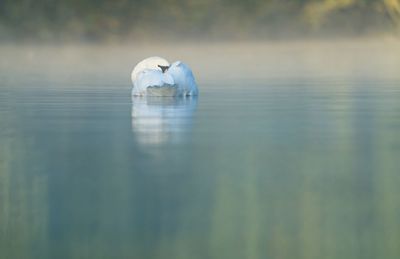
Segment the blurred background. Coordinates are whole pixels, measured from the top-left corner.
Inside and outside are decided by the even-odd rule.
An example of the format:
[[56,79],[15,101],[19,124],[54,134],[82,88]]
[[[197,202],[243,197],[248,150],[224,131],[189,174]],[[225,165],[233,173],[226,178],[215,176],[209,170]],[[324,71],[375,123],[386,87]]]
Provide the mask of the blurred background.
[[190,39],[215,40],[222,39],[282,39],[304,37],[359,36],[394,35],[398,36],[400,31],[400,0],[251,0],[247,1],[235,0],[206,0],[202,1],[192,0],[112,0],[1,0],[0,5],[0,40],[7,41],[23,40],[40,41],[113,41],[163,39],[174,40],[179,36],[179,40]]
[[[400,17],[400,0],[187,0],[108,0],[0,0],[0,259],[107,259],[112,258],[181,259],[263,259],[267,258],[326,259],[396,259],[400,258]],[[136,99],[131,97],[131,70],[141,59],[158,54],[170,61],[182,60],[192,68],[200,91],[199,98]]]

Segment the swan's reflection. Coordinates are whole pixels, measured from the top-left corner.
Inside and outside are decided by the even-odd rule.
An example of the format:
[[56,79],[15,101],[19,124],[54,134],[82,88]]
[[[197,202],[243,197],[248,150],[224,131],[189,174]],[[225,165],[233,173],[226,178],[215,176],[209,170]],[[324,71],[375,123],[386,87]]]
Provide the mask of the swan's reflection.
[[184,98],[168,97],[132,97],[132,129],[139,143],[145,145],[152,145],[166,143],[174,143],[181,142],[189,132],[192,124],[193,115],[197,105],[197,97]]

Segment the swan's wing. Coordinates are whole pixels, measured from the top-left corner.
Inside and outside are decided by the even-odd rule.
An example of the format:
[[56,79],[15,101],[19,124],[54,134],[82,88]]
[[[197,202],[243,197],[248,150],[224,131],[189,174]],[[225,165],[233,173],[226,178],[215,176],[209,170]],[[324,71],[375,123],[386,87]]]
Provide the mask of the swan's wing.
[[186,91],[185,95],[188,95],[193,96],[198,95],[198,90],[196,82],[191,69],[187,66],[186,65],[187,69],[185,73],[186,75],[186,82],[187,84]]
[[132,90],[132,95],[146,95],[149,88],[161,88],[168,87],[170,88],[174,86],[174,81],[172,76],[168,75],[165,74],[158,70],[148,69],[142,71],[138,74],[137,78],[134,82],[134,86]]
[[180,61],[178,61],[173,63],[167,71],[166,74],[170,74],[173,79],[175,83],[179,89],[182,95],[196,95],[198,94],[197,85],[195,81],[195,79],[191,70],[189,66],[184,63]]

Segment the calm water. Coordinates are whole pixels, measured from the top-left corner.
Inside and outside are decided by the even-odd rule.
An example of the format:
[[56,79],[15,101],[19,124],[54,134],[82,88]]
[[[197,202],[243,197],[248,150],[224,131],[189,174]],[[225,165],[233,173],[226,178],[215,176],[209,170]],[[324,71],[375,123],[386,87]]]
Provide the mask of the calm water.
[[[176,49],[172,46],[103,48],[98,46],[68,47],[1,47],[0,76],[0,258],[279,258],[400,258],[400,51],[397,45],[368,44],[364,46],[343,43],[315,45],[270,45],[199,46]],[[130,71],[135,62],[155,52],[172,60],[179,59],[187,61],[193,68],[199,84],[200,97],[191,99],[155,98],[130,98]]]

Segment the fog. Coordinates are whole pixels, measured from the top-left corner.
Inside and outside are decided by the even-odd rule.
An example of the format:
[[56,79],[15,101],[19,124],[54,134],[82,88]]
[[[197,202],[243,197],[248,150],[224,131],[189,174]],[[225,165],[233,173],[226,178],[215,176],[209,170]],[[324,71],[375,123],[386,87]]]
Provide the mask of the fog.
[[[300,79],[312,75],[313,78],[356,78],[381,77],[399,79],[398,69],[400,65],[400,45],[398,40],[391,39],[383,40],[365,40],[317,41],[264,42],[202,43],[171,44],[103,44],[31,45],[16,46],[12,45],[4,45],[0,47],[1,58],[0,65],[3,75],[10,74],[38,77],[54,78],[58,81],[70,82],[72,87],[80,82],[80,77],[91,78],[94,87],[99,83],[120,86],[125,84],[127,88],[131,86],[130,73],[136,63],[146,57],[157,55],[164,57],[171,61],[182,60],[189,64],[195,72],[197,80],[201,83],[217,80],[228,82],[251,79],[270,79],[287,78]],[[13,76],[7,76],[8,80],[12,80]]]

